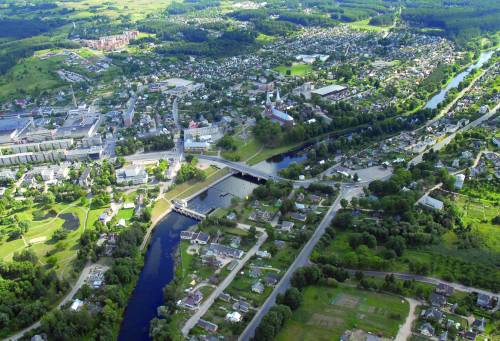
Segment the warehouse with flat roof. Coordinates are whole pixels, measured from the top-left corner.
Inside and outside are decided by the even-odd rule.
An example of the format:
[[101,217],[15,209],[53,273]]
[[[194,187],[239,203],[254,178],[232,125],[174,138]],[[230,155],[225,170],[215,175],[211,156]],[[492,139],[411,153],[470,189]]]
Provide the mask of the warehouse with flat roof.
[[322,97],[328,96],[334,94],[345,91],[347,87],[340,85],[333,84],[333,85],[326,86],[318,89],[313,90],[312,93],[318,95]]
[[24,118],[16,117],[14,118],[10,118],[0,119],[0,143],[6,143],[15,141],[25,130],[33,124],[33,118]]

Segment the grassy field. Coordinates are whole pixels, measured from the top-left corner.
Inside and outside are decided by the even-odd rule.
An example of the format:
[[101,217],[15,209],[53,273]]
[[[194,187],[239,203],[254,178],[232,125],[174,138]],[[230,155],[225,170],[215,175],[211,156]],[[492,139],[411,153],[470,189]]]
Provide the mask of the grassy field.
[[301,307],[293,313],[292,319],[288,322],[275,340],[282,341],[298,340],[305,341],[337,340],[347,330],[359,329],[387,337],[394,337],[397,333],[399,325],[403,323],[409,313],[409,307],[407,302],[398,297],[384,294],[359,290],[355,288],[344,285],[337,288],[309,287],[304,290],[304,301]]
[[250,165],[254,165],[269,158],[274,156],[288,151],[301,145],[303,143],[298,143],[288,144],[278,147],[272,148],[268,148],[263,145],[254,138],[252,137],[246,140],[243,140],[237,137],[235,137],[237,148],[235,152],[226,153],[222,153],[223,158],[231,159],[231,156],[238,156],[240,161],[244,161]]
[[57,88],[65,84],[54,71],[60,67],[60,63],[65,57],[56,57],[44,60],[41,60],[35,57],[32,57],[21,60],[18,64],[8,71],[6,75],[0,78],[0,99],[8,97],[19,92],[20,88],[23,92],[30,93]]
[[227,168],[219,169],[212,166],[205,170],[206,178],[205,180],[200,182],[196,181],[190,181],[177,185],[171,190],[169,192],[165,193],[165,197],[167,200],[171,200],[175,198],[186,198],[205,188],[218,179],[226,175],[229,171]]
[[134,213],[134,209],[132,208],[128,209],[122,209],[118,211],[117,215],[117,219],[124,219],[127,221],[128,221],[133,217]]
[[500,253],[500,227],[493,225],[491,221],[494,217],[498,215],[500,210],[499,206],[496,206],[491,202],[474,198],[470,198],[463,196],[457,196],[455,203],[463,214],[462,218],[465,225],[471,224],[478,229],[479,233],[484,237],[485,246],[493,252]]
[[[70,204],[57,204],[53,206],[53,210],[57,213],[54,215],[49,215],[47,210],[34,207],[15,214],[20,221],[26,221],[29,225],[28,230],[21,239],[9,241],[5,239],[0,242],[0,260],[8,261],[12,259],[13,254],[27,248],[35,252],[43,265],[51,263],[60,277],[67,277],[71,269],[71,262],[76,256],[78,250],[77,245],[80,237],[86,228],[90,228],[105,208],[94,209],[90,210],[86,221],[87,212],[88,208],[79,206],[79,202]],[[52,240],[53,234],[60,229],[65,229],[69,232],[66,238],[56,242]],[[46,215],[44,219],[36,220],[33,217],[33,212],[41,210]],[[0,227],[1,230],[7,227]]]
[[103,15],[115,18],[121,15],[130,15],[132,20],[137,20],[142,19],[151,13],[162,11],[173,1],[169,0],[156,0],[152,1],[144,0],[114,0],[103,2],[99,0],[88,0],[86,1],[66,1],[57,3],[60,5],[67,8],[77,10],[69,16],[73,19],[87,18],[96,15]]
[[169,201],[163,198],[156,202],[152,210],[152,220],[153,222],[157,221],[159,217],[161,217],[166,210],[170,208],[171,205],[170,205]]
[[276,71],[284,75],[287,75],[287,71],[290,70],[290,76],[303,76],[308,73],[312,72],[312,66],[308,64],[298,63],[293,63],[292,66],[281,65],[275,68]]
[[362,30],[379,32],[383,32],[388,30],[388,27],[379,26],[375,26],[369,25],[369,19],[365,19],[367,20],[362,20],[349,23],[347,25],[352,28]]

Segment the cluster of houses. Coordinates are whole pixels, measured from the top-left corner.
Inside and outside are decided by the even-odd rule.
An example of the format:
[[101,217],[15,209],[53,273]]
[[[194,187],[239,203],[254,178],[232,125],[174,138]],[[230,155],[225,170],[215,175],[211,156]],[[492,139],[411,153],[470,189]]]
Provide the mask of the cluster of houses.
[[[436,287],[435,292],[432,293],[429,299],[430,306],[422,310],[419,319],[421,322],[418,327],[418,331],[421,335],[441,341],[453,340],[454,335],[459,335],[465,339],[474,341],[478,335],[484,333],[486,329],[487,320],[483,317],[476,318],[469,327],[463,325],[451,316],[459,305],[449,303],[448,299],[454,292],[453,288],[445,284],[441,283]],[[488,295],[479,292],[476,303],[478,307],[489,310],[494,308],[498,303],[495,299]],[[454,328],[454,332],[450,333],[450,328]]]

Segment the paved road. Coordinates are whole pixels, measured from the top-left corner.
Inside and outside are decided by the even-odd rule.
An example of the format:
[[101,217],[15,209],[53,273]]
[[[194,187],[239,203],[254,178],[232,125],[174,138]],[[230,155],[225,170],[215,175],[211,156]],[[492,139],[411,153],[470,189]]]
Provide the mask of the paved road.
[[254,254],[259,250],[261,246],[267,239],[268,235],[264,230],[261,230],[261,233],[257,242],[246,254],[242,260],[240,260],[237,266],[209,296],[201,305],[200,307],[190,319],[186,322],[181,331],[184,336],[188,335],[190,330],[195,326],[199,320],[208,310],[211,306],[215,300],[230,284],[243,267]]
[[477,288],[471,287],[456,283],[445,281],[437,278],[418,275],[394,272],[373,271],[369,270],[360,270],[348,269],[349,273],[354,273],[357,271],[362,271],[366,276],[379,277],[384,277],[387,275],[394,275],[395,278],[405,280],[413,280],[424,283],[434,285],[445,284],[455,289],[455,290],[470,293],[474,292],[479,293],[485,294],[500,299],[500,294],[495,293],[485,290]]
[[[58,309],[69,302],[84,283],[91,270],[97,264],[88,264],[82,271],[77,281],[73,286],[70,291],[61,301],[57,306]],[[26,333],[32,330],[36,329],[40,327],[40,321],[37,322],[15,334],[2,340],[4,341],[13,341],[18,340]]]
[[[456,132],[451,134],[431,147],[434,151],[438,151],[450,143],[455,137],[458,133],[462,133],[470,129],[478,126],[489,119],[496,114],[497,111],[500,106],[500,102],[486,114],[477,119],[460,129]],[[409,162],[407,166],[415,165],[423,161],[423,155],[429,150],[426,150],[418,155]]]
[[347,188],[343,187],[338,197],[328,211],[323,219],[320,223],[310,239],[305,245],[295,260],[284,275],[271,294],[266,300],[262,306],[240,336],[238,340],[243,341],[249,340],[254,335],[255,331],[263,317],[265,316],[271,307],[275,304],[276,298],[279,293],[284,293],[290,286],[290,281],[293,274],[297,269],[308,264],[310,255],[316,244],[323,234],[325,230],[330,224],[337,211],[340,209],[340,200],[343,198],[349,199],[363,192],[361,186]]

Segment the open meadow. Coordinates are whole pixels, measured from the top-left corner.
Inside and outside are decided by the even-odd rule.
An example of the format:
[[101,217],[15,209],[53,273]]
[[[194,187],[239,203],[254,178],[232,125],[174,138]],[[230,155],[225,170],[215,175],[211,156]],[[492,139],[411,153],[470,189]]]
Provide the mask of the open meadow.
[[331,288],[314,286],[306,288],[304,292],[304,301],[301,307],[294,312],[290,320],[275,340],[282,341],[307,341],[338,340],[345,331],[359,329],[385,337],[394,337],[397,333],[400,324],[404,323],[409,311],[409,306],[407,302],[396,296],[360,290],[346,285],[342,285],[337,288]]

